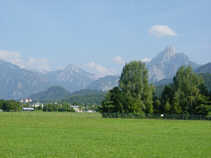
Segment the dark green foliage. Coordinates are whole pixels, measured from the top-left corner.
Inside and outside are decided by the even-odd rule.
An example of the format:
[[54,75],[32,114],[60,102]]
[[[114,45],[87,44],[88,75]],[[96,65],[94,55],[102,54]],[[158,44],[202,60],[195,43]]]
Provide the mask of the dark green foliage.
[[119,83],[119,86],[114,88],[108,92],[108,93],[105,99],[102,103],[102,109],[101,109],[104,114],[104,112],[115,113],[115,112],[122,113],[152,113],[153,111],[153,86],[148,84],[148,73],[144,63],[138,61],[134,61],[125,65],[122,72]]
[[97,90],[81,90],[76,92],[75,92],[70,95],[70,96],[65,98],[65,99],[62,100],[64,101],[72,104],[77,103],[75,104],[92,105],[100,105],[103,100],[104,100],[105,96],[105,92],[104,92]]
[[43,111],[46,112],[56,112],[54,111],[61,112],[74,112],[74,110],[70,105],[65,103],[61,104],[54,104],[50,103],[52,104],[45,104],[43,107]]
[[[166,79],[162,80],[153,84],[155,87],[155,96],[159,97],[160,98],[164,89],[166,85],[172,84],[173,81],[170,79]],[[204,89],[204,92],[202,93],[207,93],[206,89],[208,89],[208,90],[211,95],[211,74],[207,73],[200,73],[199,75],[201,76],[204,81],[204,82],[205,83],[200,86],[204,86],[206,87],[202,87],[199,89]]]
[[209,92],[211,92],[211,74],[207,73],[203,73],[199,75],[203,78],[205,86],[206,86]]
[[164,112],[166,113],[170,113],[171,107],[171,106],[169,102],[170,101],[166,101],[164,108]]
[[178,71],[176,75],[173,80],[173,83],[169,85],[165,86],[161,98],[161,104],[163,107],[160,112],[164,113],[181,114],[191,114],[206,115],[208,111],[207,110],[208,91],[207,90],[201,77],[195,73],[193,71],[191,67],[186,67],[182,66]]
[[172,102],[171,102],[173,98],[173,93],[174,95],[173,90],[171,87],[171,85],[166,85],[168,86],[165,86],[161,96],[161,104],[162,106],[160,108],[161,111],[159,112],[164,113],[165,111],[165,107],[167,100],[169,104],[172,104]]
[[152,103],[154,103],[153,108],[154,106],[154,113],[157,114],[155,113],[160,113],[161,109],[161,103],[159,99],[158,98],[154,98],[154,102]]
[[165,86],[170,84],[174,81],[171,79],[165,79],[161,80],[152,84],[155,86],[155,90],[154,95],[159,98],[160,98],[164,90]]
[[156,86],[155,89],[154,94],[155,96],[160,98],[164,90],[165,86],[166,85],[158,85],[160,86]]
[[12,111],[21,111],[22,110],[22,106],[17,102],[13,100],[0,100],[0,109],[2,109],[2,110],[7,112]]

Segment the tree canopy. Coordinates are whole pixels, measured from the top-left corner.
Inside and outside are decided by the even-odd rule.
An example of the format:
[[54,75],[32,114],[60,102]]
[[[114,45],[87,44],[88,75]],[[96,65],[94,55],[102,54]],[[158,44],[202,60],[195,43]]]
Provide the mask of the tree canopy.
[[124,66],[123,70],[120,77],[119,86],[114,88],[108,92],[106,98],[103,102],[102,107],[102,112],[109,112],[130,113],[152,113],[153,111],[153,87],[148,82],[148,72],[145,66],[145,64],[139,61],[132,61]]
[[206,108],[206,104],[208,101],[208,91],[205,86],[203,80],[200,76],[193,72],[192,68],[189,66],[187,67],[183,66],[177,71],[176,75],[173,80],[173,83],[167,86],[165,86],[161,99],[162,104],[164,107],[160,110],[165,113],[184,114],[206,114],[207,112]]

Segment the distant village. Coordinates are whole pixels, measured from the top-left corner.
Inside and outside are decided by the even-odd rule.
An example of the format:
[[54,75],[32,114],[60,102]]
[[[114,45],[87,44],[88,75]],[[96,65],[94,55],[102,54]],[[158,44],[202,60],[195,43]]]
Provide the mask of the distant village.
[[[43,109],[44,105],[43,103],[37,102],[32,102],[34,101],[30,98],[24,98],[26,99],[21,99],[19,102],[24,105],[23,106],[22,110],[25,111],[33,111],[37,108],[39,108]],[[82,106],[76,105],[71,105],[70,103],[69,107],[74,109],[74,112],[90,112],[88,113],[96,112],[96,111],[88,109],[84,109],[80,107]],[[55,102],[53,104],[55,105],[59,103]]]

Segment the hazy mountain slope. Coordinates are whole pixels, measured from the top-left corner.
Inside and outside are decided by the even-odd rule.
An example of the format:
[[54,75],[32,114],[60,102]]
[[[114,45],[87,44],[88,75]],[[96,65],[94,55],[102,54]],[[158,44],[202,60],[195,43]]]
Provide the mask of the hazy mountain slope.
[[211,75],[211,63],[206,63],[208,64],[203,65],[196,69],[196,72],[199,73],[210,73]]
[[48,102],[49,101],[64,101],[73,104],[75,103],[80,104],[97,104],[97,105],[101,104],[101,103],[105,96],[105,93],[101,91],[97,90],[88,90],[86,89],[78,91],[71,93],[67,91],[67,90],[63,88],[58,86],[53,86],[55,87],[51,87],[44,91],[31,95],[30,98],[34,101]]
[[98,90],[107,91],[118,85],[119,77],[120,76],[108,76],[101,78],[95,81],[94,81],[85,88],[87,89],[94,89]]
[[36,72],[29,71],[21,68],[13,64],[4,61],[0,61],[0,88],[1,86],[0,93],[0,99],[18,99],[26,97],[44,90],[52,86],[56,85],[64,87],[71,92],[83,89],[88,85],[94,80],[91,74],[83,70],[72,65],[67,66],[64,70],[49,72],[45,74]]
[[51,87],[44,91],[31,95],[30,98],[32,98],[32,100],[41,101],[49,101],[60,100],[65,98],[71,95],[71,93],[62,87],[56,86],[52,86],[54,87]]
[[0,61],[0,88],[0,98],[3,99],[19,99],[19,98],[28,96],[29,94],[38,92],[45,89],[47,86],[48,88],[48,82],[47,80],[42,74],[25,70],[18,67],[18,66],[8,63],[9,62]]
[[173,79],[163,79],[157,82],[153,83],[154,86],[160,86],[167,85],[173,83]]
[[49,81],[55,85],[58,85],[64,87],[71,92],[76,91],[82,89],[83,89],[93,81],[94,81],[93,75],[92,74],[85,71],[77,67],[72,65],[68,65],[64,70],[54,71],[47,73],[46,75]]

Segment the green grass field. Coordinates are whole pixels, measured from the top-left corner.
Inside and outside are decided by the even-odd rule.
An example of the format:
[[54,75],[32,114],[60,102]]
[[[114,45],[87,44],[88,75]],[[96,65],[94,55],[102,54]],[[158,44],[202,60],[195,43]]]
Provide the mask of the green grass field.
[[137,119],[104,119],[97,113],[92,114],[86,113],[55,113],[33,112],[2,113],[0,115],[0,158],[211,158],[211,121],[163,120]]

